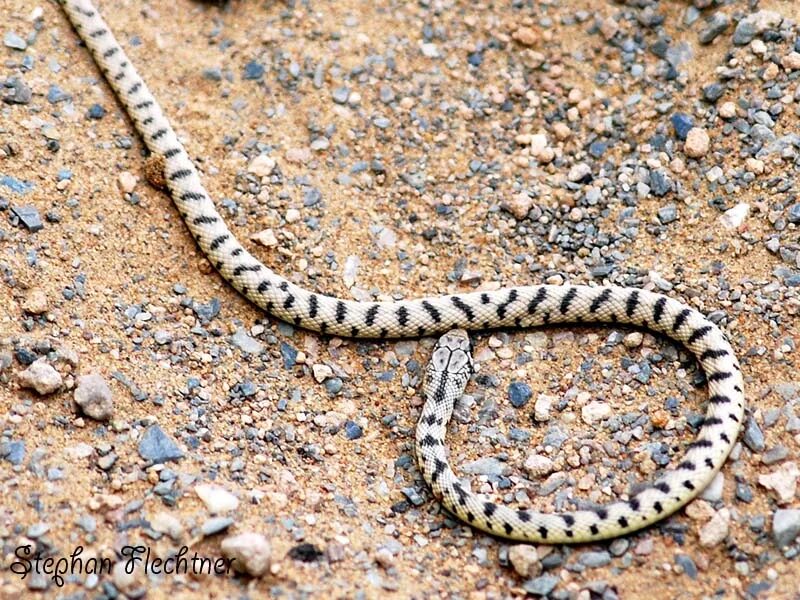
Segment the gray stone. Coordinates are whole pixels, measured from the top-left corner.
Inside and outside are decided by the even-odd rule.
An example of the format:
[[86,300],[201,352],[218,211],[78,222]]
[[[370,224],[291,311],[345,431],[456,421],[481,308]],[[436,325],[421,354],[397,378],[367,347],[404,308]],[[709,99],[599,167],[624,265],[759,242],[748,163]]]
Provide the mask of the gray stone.
[[172,439],[166,435],[159,425],[155,424],[146,429],[139,442],[138,450],[141,457],[154,463],[162,463],[181,459],[185,456],[182,451]]
[[744,443],[754,452],[762,452],[765,448],[765,440],[762,432],[755,420],[751,417],[749,417],[746,422],[743,438]]
[[113,398],[111,390],[106,382],[101,375],[95,373],[78,378],[77,386],[74,393],[74,399],[76,403],[81,409],[83,413],[93,419],[100,421],[108,420],[113,415]]
[[538,596],[545,596],[555,589],[560,580],[558,576],[550,575],[545,575],[526,581],[522,587],[527,593]]
[[247,354],[260,354],[263,350],[263,345],[257,340],[247,334],[244,330],[240,328],[230,338],[231,343]]
[[723,13],[719,12],[712,14],[706,22],[706,26],[699,34],[699,40],[701,44],[709,44],[728,28],[730,21],[729,17]]
[[800,532],[800,509],[779,509],[774,513],[772,526],[773,536],[777,546],[781,548],[792,544]]

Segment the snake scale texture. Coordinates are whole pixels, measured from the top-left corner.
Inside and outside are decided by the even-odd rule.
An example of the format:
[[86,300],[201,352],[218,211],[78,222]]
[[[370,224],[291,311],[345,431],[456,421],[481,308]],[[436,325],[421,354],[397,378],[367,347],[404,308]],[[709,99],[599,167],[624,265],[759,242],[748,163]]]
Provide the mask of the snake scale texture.
[[[231,233],[203,186],[197,171],[157,102],[90,0],[58,0],[151,152],[164,160],[166,182],[174,203],[203,252],[220,273],[236,290],[274,317],[303,328],[337,336],[380,339],[417,337],[448,332],[437,345],[423,385],[426,401],[417,430],[417,455],[425,478],[446,508],[471,525],[492,534],[518,540],[551,543],[585,542],[613,537],[644,527],[676,511],[700,493],[724,463],[741,429],[745,407],[741,371],[732,349],[721,330],[700,313],[669,297],[634,288],[536,285],[396,302],[362,302],[340,299],[304,289],[279,276],[251,255]],[[706,374],[710,395],[705,420],[681,463],[661,475],[653,484],[626,500],[595,508],[567,513],[541,513],[498,506],[464,488],[448,465],[444,447],[445,427],[471,373],[472,362],[466,330],[597,322],[627,324],[643,327],[675,339],[695,354]]]

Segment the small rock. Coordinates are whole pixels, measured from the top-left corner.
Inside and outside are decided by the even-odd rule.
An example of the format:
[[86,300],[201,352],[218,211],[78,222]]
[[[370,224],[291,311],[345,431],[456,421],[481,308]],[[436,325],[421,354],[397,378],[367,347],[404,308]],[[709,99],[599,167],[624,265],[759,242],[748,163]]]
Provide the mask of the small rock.
[[723,13],[717,12],[710,16],[706,22],[706,26],[699,34],[699,39],[700,43],[705,45],[709,44],[728,28],[730,21],[729,17]]
[[607,403],[599,401],[592,401],[582,407],[581,412],[581,417],[585,424],[590,425],[609,416],[612,412],[611,408]]
[[790,223],[800,224],[800,203],[795,203],[789,207],[788,212],[788,219]]
[[153,530],[160,533],[166,534],[174,540],[180,539],[184,532],[184,528],[179,519],[168,513],[164,512],[160,512],[150,519],[150,525]]
[[247,80],[255,80],[259,79],[264,76],[265,69],[264,65],[254,60],[246,63],[243,76]]
[[508,548],[508,560],[517,574],[526,579],[540,575],[542,568],[536,548],[527,544],[517,544]]
[[38,315],[46,313],[48,309],[48,299],[46,293],[40,289],[36,288],[35,289],[29,290],[22,305],[23,310],[29,314]]
[[728,535],[731,516],[728,508],[723,508],[714,515],[711,520],[702,527],[699,533],[699,537],[700,545],[707,548],[713,547],[723,542]]
[[643,333],[636,331],[628,334],[623,338],[623,344],[628,348],[635,348],[640,346],[643,342]]
[[363,430],[361,426],[351,420],[349,420],[344,423],[345,434],[348,440],[353,440],[361,438],[363,435]]
[[113,396],[110,388],[102,376],[98,374],[95,373],[79,377],[77,381],[77,386],[74,392],[74,401],[81,409],[84,414],[93,419],[100,421],[108,420],[113,415]]
[[526,581],[522,587],[527,593],[538,596],[546,596],[552,592],[561,579],[557,576],[553,575],[545,575]]
[[258,355],[262,353],[264,349],[263,345],[256,339],[247,334],[241,327],[231,336],[231,343],[245,353],[248,354]]
[[234,510],[239,506],[239,501],[237,497],[220,486],[212,484],[199,484],[195,486],[194,491],[204,504],[211,514],[220,514]]
[[251,239],[262,245],[266,247],[273,247],[278,245],[278,241],[272,229],[266,229],[251,236]]
[[609,552],[605,551],[590,551],[581,553],[579,560],[580,563],[588,568],[599,568],[608,565],[611,561],[611,556]]
[[508,392],[508,398],[513,407],[518,408],[524,407],[528,402],[532,396],[532,390],[525,382],[513,382],[509,385]]
[[333,376],[334,373],[332,368],[330,366],[323,364],[320,363],[312,365],[312,373],[314,378],[318,383],[322,383],[327,379]]
[[793,51],[786,55],[782,57],[781,62],[782,66],[788,71],[800,70],[800,52]]
[[723,495],[725,478],[722,472],[718,472],[703,492],[700,497],[705,500],[712,503],[720,501]]
[[184,453],[170,437],[156,424],[152,424],[144,433],[139,441],[138,450],[141,457],[156,464],[165,462],[178,460],[184,458]]
[[39,359],[32,364],[18,375],[20,385],[24,388],[34,389],[39,395],[45,395],[53,393],[60,389],[63,383],[61,375],[50,365],[43,359]]
[[12,212],[28,230],[34,233],[43,229],[43,224],[39,212],[35,207],[28,205],[22,206],[12,206],[11,208]]
[[528,456],[524,464],[525,471],[532,477],[541,477],[551,474],[555,469],[555,465],[553,460],[546,456],[534,453]]
[[549,421],[551,408],[553,403],[556,399],[552,396],[541,394],[537,397],[534,407],[534,420],[541,422]]
[[[143,595],[140,592],[144,575],[144,571],[143,562],[121,560],[115,564],[112,570],[112,580],[115,588],[120,592],[130,597],[139,597]],[[130,561],[132,563],[131,568],[127,567]]]
[[236,570],[257,577],[264,575],[270,567],[271,555],[271,547],[269,542],[262,534],[249,532],[227,537],[221,543],[221,549],[223,556],[234,559],[232,567]]
[[786,504],[792,502],[796,493],[798,477],[800,477],[800,471],[795,462],[787,462],[774,471],[768,474],[762,474],[758,476],[758,483],[762,486],[776,493],[779,504]]
[[518,28],[512,35],[513,39],[522,45],[530,47],[534,45],[540,37],[531,27],[522,26]]
[[740,203],[726,211],[720,218],[721,223],[727,228],[731,230],[735,230],[742,226],[750,211],[750,205],[746,203]]
[[754,452],[762,452],[765,448],[765,440],[762,432],[756,421],[752,417],[748,417],[746,421],[743,437],[743,442]]
[[706,130],[700,127],[693,127],[687,134],[684,148],[686,155],[692,158],[702,158],[708,153],[710,145],[710,138]]
[[508,204],[508,208],[509,210],[517,220],[522,220],[526,218],[533,205],[533,199],[525,192],[519,192],[513,196],[511,200]]
[[744,45],[748,44],[758,35],[770,29],[777,29],[781,24],[784,18],[779,13],[772,11],[762,10],[751,14],[740,20],[734,32],[733,41],[734,45]]
[[659,221],[664,225],[668,224],[677,220],[678,216],[676,204],[669,204],[658,209],[657,214]]
[[689,131],[693,128],[694,122],[691,116],[684,113],[675,113],[670,120],[676,136],[679,140],[686,141]]
[[14,32],[9,31],[4,34],[4,45],[9,48],[17,50],[25,50],[27,47],[27,42],[20,36]]
[[248,165],[248,172],[249,172],[260,178],[270,176],[275,168],[276,164],[275,160],[267,155],[262,154],[255,157]]
[[722,104],[719,109],[719,115],[724,119],[731,119],[735,118],[737,113],[736,106],[734,102],[729,101]]
[[121,190],[125,193],[132,193],[137,185],[138,179],[137,177],[128,171],[122,171],[118,176],[118,183]]
[[579,163],[574,165],[570,169],[567,176],[570,182],[588,182],[591,178],[591,167],[585,163]]
[[203,522],[200,529],[201,532],[204,537],[208,537],[213,536],[226,530],[234,524],[234,519],[230,517],[213,517]]
[[780,548],[786,547],[793,543],[800,533],[800,509],[779,509],[774,512],[772,528],[773,535],[776,545]]

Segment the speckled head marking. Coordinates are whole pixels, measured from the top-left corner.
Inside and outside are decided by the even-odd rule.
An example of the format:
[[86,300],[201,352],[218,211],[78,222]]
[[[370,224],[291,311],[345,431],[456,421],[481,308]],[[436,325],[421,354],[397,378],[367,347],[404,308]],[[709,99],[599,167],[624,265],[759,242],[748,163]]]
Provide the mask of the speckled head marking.
[[564,323],[627,323],[645,327],[681,342],[697,356],[708,377],[710,396],[706,419],[695,444],[687,451],[686,460],[630,501],[610,504],[601,512],[585,511],[561,515],[542,515],[526,511],[515,511],[483,501],[462,489],[450,471],[443,452],[444,426],[450,417],[453,403],[468,382],[471,359],[463,347],[465,332],[459,331],[441,343],[424,387],[428,400],[418,430],[418,455],[426,477],[444,504],[477,528],[513,538],[552,542],[573,542],[610,537],[642,527],[675,511],[699,493],[722,465],[738,435],[744,412],[743,379],[732,349],[719,328],[696,311],[671,298],[651,292],[618,287],[560,286],[528,286],[394,302],[360,302],[336,298],[306,290],[283,278],[251,255],[231,232],[203,186],[198,172],[154,97],[90,0],[58,0],[150,151],[163,159],[164,179],[180,215],[208,260],[235,289],[274,317],[306,329],[343,337],[384,338],[420,337],[459,328],[471,330]]
[[[730,450],[741,421],[741,378],[729,346],[722,333],[695,311],[684,307],[670,312],[668,330],[681,332],[689,322],[691,331],[682,339],[697,354],[708,373],[710,392],[707,415],[702,424],[696,440],[689,445],[684,459],[671,470],[664,473],[652,484],[626,500],[587,510],[547,514],[526,509],[513,510],[465,490],[450,468],[445,448],[445,432],[455,403],[463,393],[472,370],[469,340],[465,331],[458,329],[445,334],[437,343],[428,366],[424,389],[425,403],[416,429],[416,453],[423,475],[437,497],[448,510],[472,526],[497,536],[516,540],[543,543],[569,543],[593,541],[617,536],[646,526],[669,515],[690,501],[706,486],[721,467]],[[607,314],[629,321],[669,309],[669,304],[656,298],[643,309],[641,302],[644,292],[633,291],[612,306]],[[607,288],[589,298],[590,311],[597,312],[607,303],[614,300],[614,291]],[[581,289],[571,288],[557,304],[562,307],[566,302],[580,301]]]

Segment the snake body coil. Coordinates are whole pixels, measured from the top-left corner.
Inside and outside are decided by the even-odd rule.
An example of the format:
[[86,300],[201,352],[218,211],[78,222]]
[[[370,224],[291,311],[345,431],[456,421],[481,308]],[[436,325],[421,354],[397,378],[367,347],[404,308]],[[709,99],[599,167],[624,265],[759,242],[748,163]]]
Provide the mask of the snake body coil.
[[[597,322],[634,324],[659,332],[681,342],[697,356],[709,380],[710,394],[708,412],[698,439],[687,453],[686,460],[645,491],[626,502],[612,504],[602,509],[558,515],[538,515],[522,511],[512,515],[505,508],[478,502],[459,486],[443,459],[444,426],[462,378],[448,372],[429,378],[426,389],[439,404],[425,411],[419,452],[427,476],[447,507],[477,527],[521,539],[549,542],[572,542],[611,537],[639,528],[677,510],[701,491],[724,462],[738,434],[744,411],[742,375],[732,350],[721,331],[698,312],[671,298],[641,290],[613,287],[563,286],[529,286],[396,302],[360,302],[340,299],[306,290],[279,276],[252,256],[231,233],[200,181],[198,172],[148,88],[90,0],[58,0],[151,152],[164,160],[166,182],[173,201],[204,254],[226,280],[245,297],[275,317],[307,329],[345,337],[376,338],[415,337],[440,333],[456,328],[475,330],[504,327],[531,327],[544,324]],[[439,355],[452,349],[449,344],[439,345]]]

